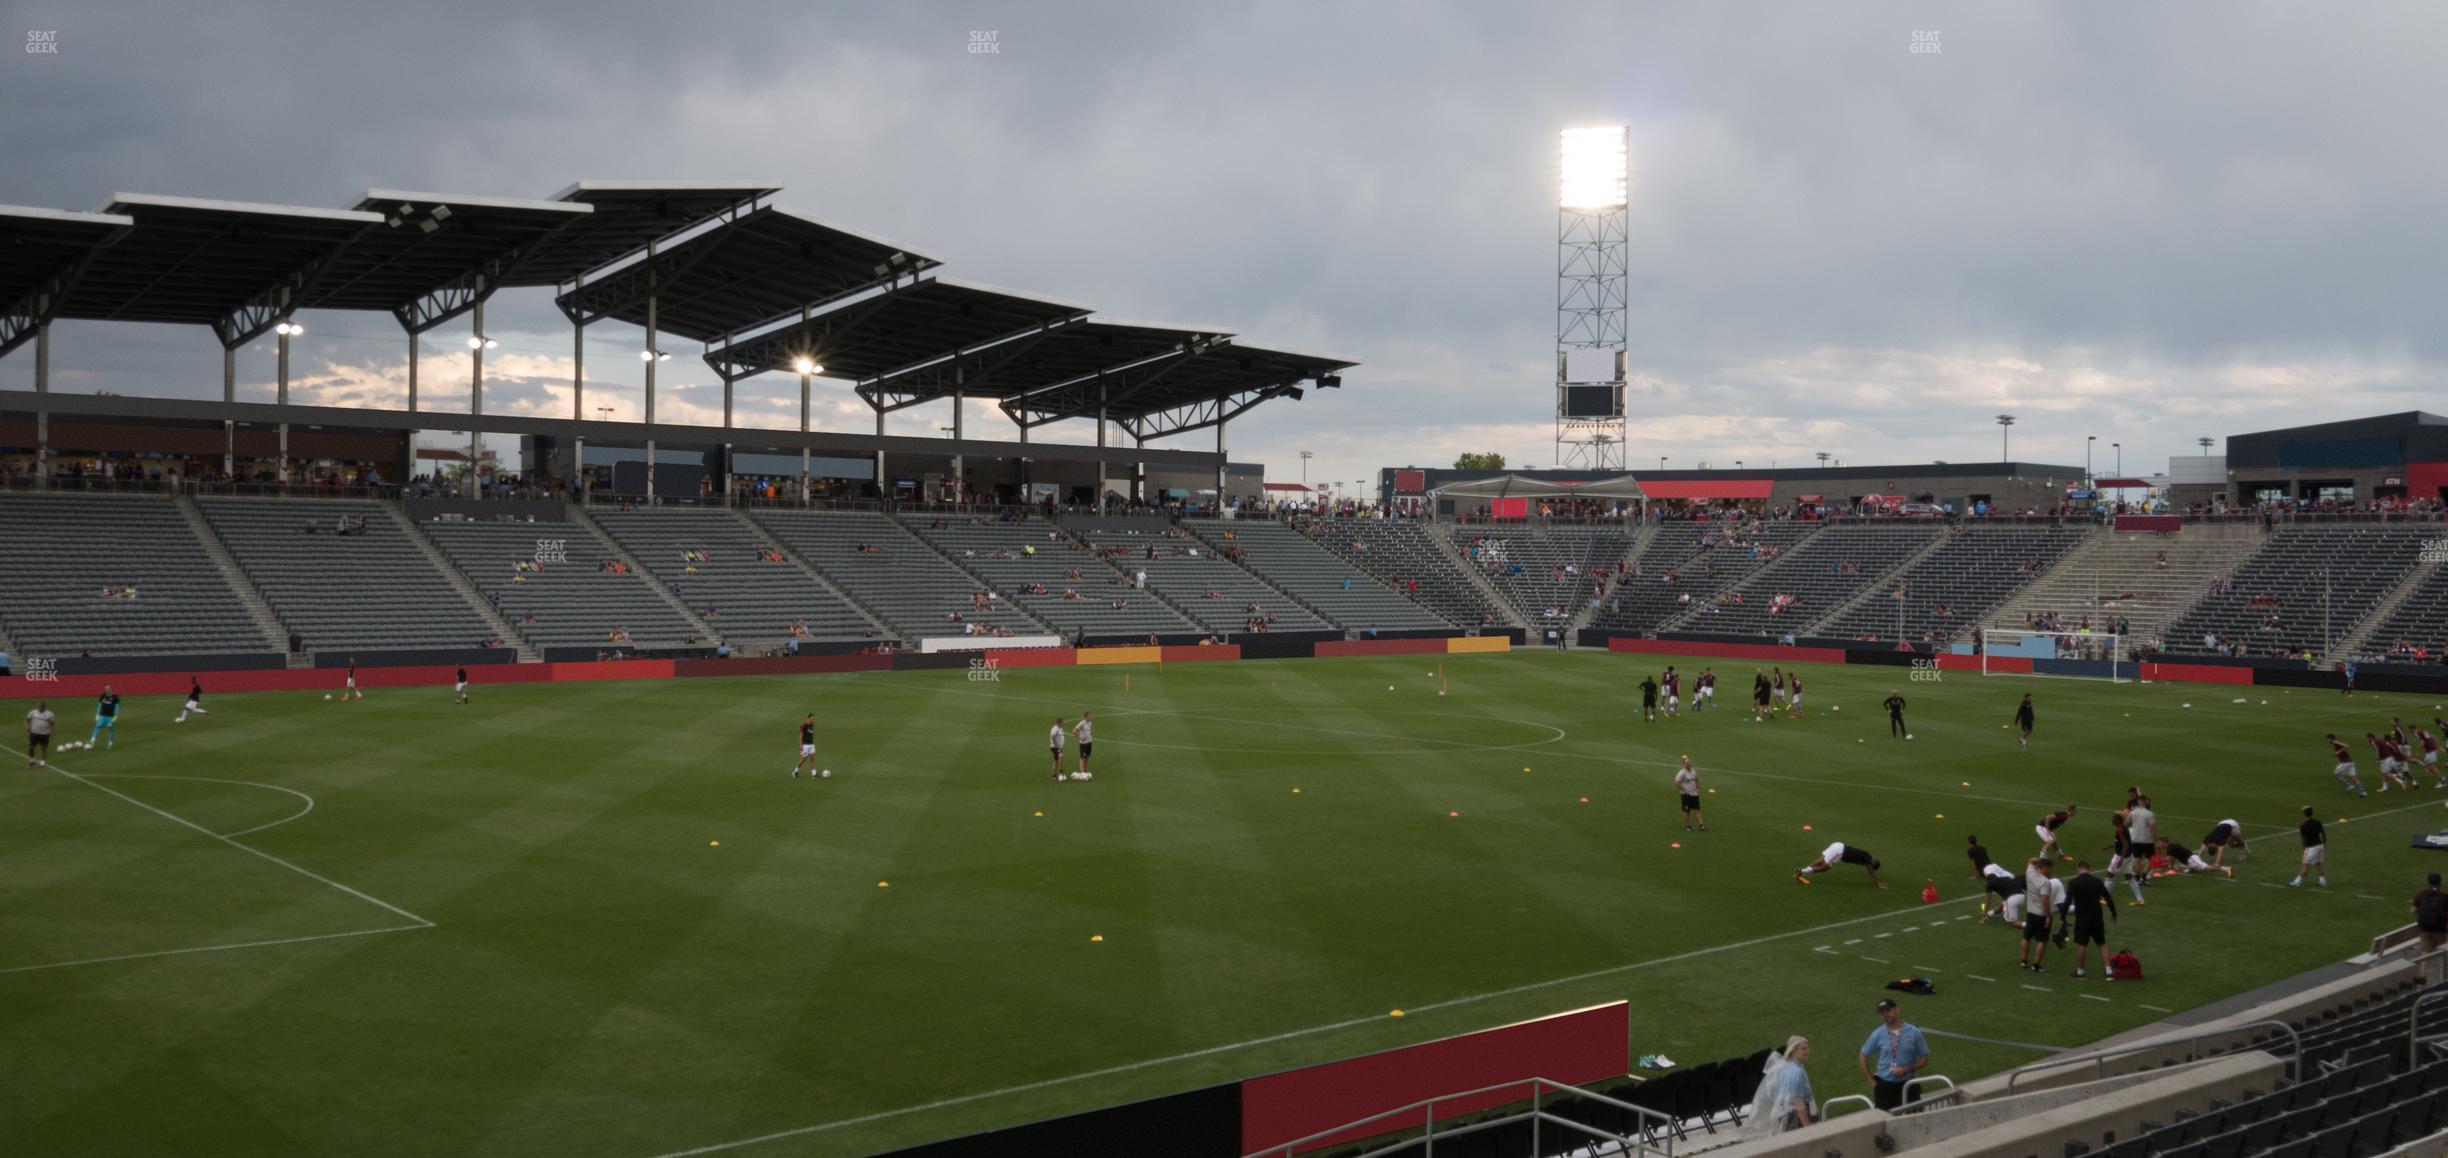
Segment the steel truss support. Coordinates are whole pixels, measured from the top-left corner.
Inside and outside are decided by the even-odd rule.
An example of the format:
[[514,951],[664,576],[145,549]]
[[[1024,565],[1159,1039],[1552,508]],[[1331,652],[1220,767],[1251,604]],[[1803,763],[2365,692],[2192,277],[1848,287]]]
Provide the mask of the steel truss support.
[[1226,345],[1226,339],[1202,337],[1187,341],[1171,350],[1123,367],[1103,370],[1024,395],[1004,399],[999,408],[1023,429],[1084,416],[1127,400],[1195,363],[1200,356]]
[[1014,331],[976,344],[951,357],[883,373],[858,386],[856,391],[874,407],[889,411],[941,400],[949,396],[995,392],[998,378],[1049,336],[1087,320],[1089,315],[1083,314]]

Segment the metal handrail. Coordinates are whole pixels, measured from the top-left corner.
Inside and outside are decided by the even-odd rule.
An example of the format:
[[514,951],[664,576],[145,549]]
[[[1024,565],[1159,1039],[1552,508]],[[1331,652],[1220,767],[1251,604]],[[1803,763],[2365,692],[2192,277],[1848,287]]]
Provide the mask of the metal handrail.
[[[2420,1027],[2420,1016],[2423,1006],[2431,1000],[2448,994],[2448,987],[2431,989],[2416,996],[2409,1007],[2409,1036],[2408,1055],[2409,1061],[2415,1056],[2421,1040]],[[2442,949],[2415,959],[2417,964],[2448,953],[2448,949]]]
[[2040,1061],[2019,1068],[2009,1074],[2004,1095],[2012,1095],[2017,1080],[2028,1073],[2089,1061],[2096,1065],[2095,1078],[2105,1078],[2105,1062],[2113,1058],[2181,1045],[2189,1047],[2206,1039],[2230,1036],[2264,1026],[2274,1027],[2284,1031],[2292,1039],[2293,1047],[2286,1060],[2290,1081],[2299,1079],[2301,1072],[2302,1046],[2300,1033],[2290,1024],[2276,1019],[2266,1019],[2205,1030],[2181,1037],[2158,1039],[2102,1051]]
[[1875,1104],[1868,1095],[1845,1095],[1830,1099],[1822,1104],[1819,1117],[1822,1122],[1835,1116],[1837,1106],[1850,1103],[1858,1102],[1863,1109],[1875,1108]]
[[[1570,1094],[1633,1112],[1642,1119],[1642,1133],[1654,1128],[1666,1129],[1670,1135],[1667,1153],[1671,1155],[1672,1116],[1575,1086],[1539,1077],[1531,1077],[1466,1091],[1448,1093],[1360,1118],[1307,1136],[1252,1152],[1247,1158],[1290,1157],[1302,1148],[1371,1123],[1421,1111],[1425,1139],[1457,1136],[1504,1123],[1520,1115],[1505,1115],[1438,1133],[1433,1108],[1444,1102],[1530,1086],[1531,1114],[1535,1119],[1556,1122],[1611,1141],[1622,1141],[1620,1137],[1563,1119],[1538,1108],[1540,1098],[1551,1092]],[[1391,1148],[1413,1144],[1410,1139]],[[1370,1153],[1390,1152],[1390,1148]],[[1658,1121],[1653,1128],[1650,1118]]]
[[[1950,1076],[1942,1075],[1915,1076],[1904,1083],[1905,1102],[1897,1113],[1914,1113],[1942,1103],[1960,1098],[1963,1089]],[[1937,1096],[1922,1100],[1914,1100],[1913,1087],[1926,1082],[1946,1082],[1946,1088],[1940,1091]]]

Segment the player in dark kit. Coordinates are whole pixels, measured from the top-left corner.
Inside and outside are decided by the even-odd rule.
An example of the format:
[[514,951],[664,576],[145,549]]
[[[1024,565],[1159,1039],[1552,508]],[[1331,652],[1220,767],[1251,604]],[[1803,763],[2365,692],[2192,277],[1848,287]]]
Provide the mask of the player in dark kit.
[[2014,718],[2014,722],[2020,732],[2019,746],[2027,747],[2034,727],[2034,710],[2031,693],[2024,693]]
[[2250,852],[2245,840],[2241,835],[2238,823],[2232,819],[2221,820],[2202,840],[2201,851],[2208,853],[2212,867],[2222,867],[2224,854],[2229,847],[2237,850],[2241,856],[2249,858]]
[[1891,738],[1899,737],[1909,739],[1911,735],[1905,723],[1903,714],[1907,703],[1898,690],[1891,689],[1890,696],[1883,702],[1890,715]]
[[455,695],[454,704],[465,704],[469,702],[468,686],[469,682],[466,668],[462,665],[456,669]]
[[196,715],[210,714],[201,705],[202,690],[198,678],[191,676],[191,689],[179,715],[174,719],[174,723],[183,723],[191,714]]
[[343,703],[353,697],[360,702],[365,698],[357,682],[357,665],[352,655],[347,662],[344,687],[341,698]]
[[1755,682],[1753,691],[1754,721],[1758,722],[1767,716],[1770,710],[1770,699],[1771,689],[1767,675],[1763,672],[1755,672]]
[[2325,830],[2311,806],[2307,805],[2302,808],[2303,822],[2298,826],[2303,849],[2297,875],[2289,882],[2291,887],[2300,887],[2306,874],[2316,874],[2318,886],[2325,888],[2328,884],[2325,867]]
[[812,712],[803,718],[800,728],[800,739],[799,756],[791,773],[791,779],[799,779],[803,773],[812,770],[816,762],[815,737],[816,720]]
[[1873,884],[1882,889],[1887,886],[1877,878],[1881,862],[1865,849],[1839,842],[1832,842],[1812,863],[1796,870],[1794,876],[1797,881],[1806,885],[1813,883],[1810,876],[1828,871],[1836,864],[1855,864],[1865,868]]
[[1706,708],[1713,708],[1715,701],[1715,690],[1717,679],[1711,668],[1706,668],[1696,677],[1693,706],[1696,712]]
[[1670,664],[1663,673],[1662,682],[1665,700],[1665,715],[1669,717],[1679,717],[1681,675]]
[[2333,776],[2354,795],[2367,797],[2369,793],[2359,778],[2351,748],[2332,732],[2324,736],[2332,750],[2334,761]]
[[2063,809],[2045,816],[2035,826],[2035,833],[2042,842],[2042,847],[2036,855],[2045,858],[2061,857],[2065,854],[2059,844],[2057,833],[2076,811],[2076,805],[2070,804]]
[[1644,723],[1653,722],[1658,716],[1658,698],[1659,686],[1654,677],[1645,675],[1639,686],[1642,698],[1642,715]]

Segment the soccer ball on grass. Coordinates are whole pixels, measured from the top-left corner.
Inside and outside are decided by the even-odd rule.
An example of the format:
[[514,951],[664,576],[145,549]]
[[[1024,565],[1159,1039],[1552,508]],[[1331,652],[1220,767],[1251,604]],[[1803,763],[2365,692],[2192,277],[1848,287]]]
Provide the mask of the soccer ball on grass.
[[829,769],[821,769],[818,775],[820,779],[829,779],[832,774]]

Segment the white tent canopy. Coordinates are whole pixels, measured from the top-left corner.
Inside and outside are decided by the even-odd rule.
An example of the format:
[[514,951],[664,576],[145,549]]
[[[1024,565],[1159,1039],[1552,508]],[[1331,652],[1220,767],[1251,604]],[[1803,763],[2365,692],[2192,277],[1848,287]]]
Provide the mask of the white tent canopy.
[[1436,489],[1432,494],[1437,497],[1491,499],[1522,498],[1589,498],[1639,500],[1646,498],[1634,477],[1629,474],[1582,484],[1562,484],[1513,475],[1450,484]]

